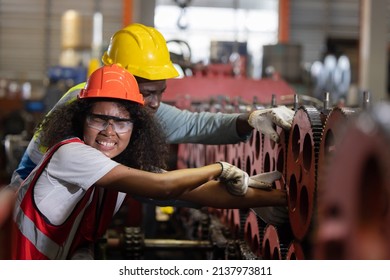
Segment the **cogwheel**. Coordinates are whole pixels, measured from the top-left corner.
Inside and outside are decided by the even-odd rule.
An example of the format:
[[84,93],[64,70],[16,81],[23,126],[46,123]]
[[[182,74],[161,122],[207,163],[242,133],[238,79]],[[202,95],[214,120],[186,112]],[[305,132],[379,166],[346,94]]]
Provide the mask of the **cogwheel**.
[[259,219],[253,210],[249,211],[245,222],[244,229],[244,241],[245,241],[247,245],[254,254],[261,257],[263,232],[265,224],[260,218]]
[[348,122],[343,131],[341,140],[337,143],[337,150],[332,156],[331,162],[327,162],[319,204],[317,233],[315,239],[316,248],[315,253],[316,259],[389,259],[389,235],[390,229],[389,225],[390,215],[388,193],[389,195],[390,178],[387,173],[390,168],[390,153],[389,144],[390,126],[389,105],[382,104],[371,111],[363,111]]
[[287,174],[286,178],[288,195],[289,215],[291,226],[294,235],[300,242],[306,237],[311,228],[312,219],[315,207],[316,200],[317,174],[318,155],[322,132],[322,127],[321,114],[314,106],[304,105],[297,110],[294,117],[288,143],[287,162]]
[[262,248],[262,255],[263,259],[270,260],[280,260],[285,259],[287,254],[289,245],[292,241],[292,233],[285,229],[278,228],[270,224],[268,224],[264,230],[264,234]]
[[344,132],[345,126],[352,116],[356,115],[359,109],[334,107],[329,113],[326,118],[321,138],[318,159],[318,167],[317,176],[318,180],[317,195],[317,199],[320,198],[320,193],[321,191],[326,170],[330,160],[333,154],[337,149],[339,143],[343,136]]

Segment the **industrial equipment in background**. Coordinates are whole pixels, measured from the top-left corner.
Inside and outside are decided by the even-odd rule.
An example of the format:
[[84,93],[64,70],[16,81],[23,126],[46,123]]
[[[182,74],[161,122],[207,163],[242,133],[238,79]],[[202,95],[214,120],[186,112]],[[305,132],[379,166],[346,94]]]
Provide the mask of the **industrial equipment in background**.
[[[310,94],[299,94],[292,86],[303,83],[302,52],[301,46],[296,44],[264,45],[262,66],[263,78],[254,80],[248,76],[250,59],[246,42],[230,41],[212,41],[210,51],[210,61],[207,65],[191,61],[192,53],[190,45],[185,41],[171,38],[167,43],[172,59],[182,74],[180,78],[167,80],[167,87],[162,100],[179,108],[197,112],[241,113],[284,104],[296,110],[291,131],[287,132],[278,128],[281,141],[276,144],[256,130],[247,142],[233,145],[213,145],[187,144],[171,145],[171,169],[197,167],[220,161],[226,161],[246,171],[249,175],[276,170],[282,171],[283,179],[275,184],[274,188],[285,189],[288,195],[288,207],[276,211],[285,218],[270,222],[260,217],[261,209],[224,209],[204,208],[200,210],[187,208],[156,208],[158,227],[156,237],[146,237],[142,229],[143,208],[141,203],[131,198],[127,198],[108,231],[96,246],[96,258],[101,259],[224,259],[229,260],[292,259],[359,259],[370,258],[383,259],[390,258],[387,227],[382,231],[381,221],[360,209],[372,207],[374,213],[388,219],[387,194],[389,148],[384,144],[388,139],[389,116],[385,112],[389,106],[386,102],[379,107],[381,114],[373,113],[369,105],[369,94],[365,93],[361,107],[346,107],[342,104],[335,105],[335,101],[345,98],[350,84],[350,69],[348,56],[326,56],[323,62],[312,63]],[[91,44],[85,43],[82,34],[83,17],[75,11],[67,11],[63,17],[62,53],[58,65],[49,68],[45,108],[51,108],[68,88],[85,80],[92,69],[99,66],[102,20],[97,13],[94,18],[94,35]],[[6,154],[10,158],[8,170],[13,170],[19,161],[14,157],[22,152],[16,149],[27,145],[24,134],[8,136],[5,140]],[[191,1],[175,1],[183,8],[178,23],[185,30],[185,8]],[[357,135],[365,140],[362,147],[352,139]],[[350,163],[351,146],[356,151],[354,165]],[[368,132],[362,125],[369,122],[373,130]],[[371,146],[371,137],[376,139],[377,147]],[[333,168],[334,160],[338,161],[338,168]],[[351,198],[347,194],[351,192],[357,194]],[[343,167],[351,166],[344,174]],[[370,244],[374,245],[374,250],[369,251]],[[358,177],[353,175],[360,172],[364,174]],[[376,184],[368,182],[365,176]]]
[[319,61],[315,61],[311,66],[310,72],[313,84],[313,95],[318,98],[325,92],[330,92],[332,100],[336,102],[340,100],[346,100],[349,89],[351,85],[351,71],[350,60],[346,55],[342,55],[337,58],[335,55],[329,54],[325,56],[325,57],[323,62]]
[[[132,259],[243,259],[247,260],[272,259],[344,259],[389,258],[388,230],[382,231],[379,219],[372,219],[368,211],[358,210],[368,207],[379,195],[385,199],[374,211],[389,216],[385,206],[388,199],[385,184],[389,178],[383,173],[390,168],[390,163],[377,153],[368,140],[364,143],[365,154],[360,155],[355,162],[353,172],[348,173],[349,178],[337,181],[343,168],[332,169],[334,157],[345,166],[350,166],[348,154],[340,151],[338,147],[348,148],[348,127],[353,130],[365,130],[359,124],[379,122],[372,133],[389,124],[389,116],[373,114],[370,105],[369,93],[365,92],[360,107],[346,107],[343,103],[335,104],[333,97],[343,97],[341,90],[335,93],[323,91],[321,96],[298,94],[290,85],[301,81],[302,70],[298,61],[292,64],[295,71],[282,68],[259,80],[255,80],[242,75],[235,76],[232,63],[212,63],[204,65],[191,64],[183,49],[182,55],[172,57],[177,63],[188,67],[192,74],[167,81],[167,89],[163,96],[163,101],[184,109],[197,112],[203,111],[233,113],[249,112],[254,109],[280,105],[287,105],[296,111],[290,132],[278,129],[281,142],[276,144],[259,132],[254,132],[248,142],[232,145],[179,144],[174,147],[176,168],[188,168],[201,166],[221,160],[227,161],[253,175],[262,172],[277,170],[283,173],[283,180],[273,187],[287,190],[288,208],[276,210],[286,218],[270,222],[259,216],[261,209],[202,209],[176,208],[169,218],[160,223],[160,235],[156,238],[145,237],[139,224],[124,225],[119,222],[129,220],[128,213],[139,215],[138,221],[142,219],[142,211],[137,211],[137,206],[127,204],[128,210],[118,217],[117,226],[110,229],[98,247],[101,257]],[[340,197],[339,209],[345,208],[350,215],[346,217],[343,213],[333,209],[328,197]],[[363,187],[366,183],[365,175],[379,181],[379,189]],[[382,140],[381,148],[388,153],[389,149],[383,144],[388,138],[387,131],[375,136]],[[277,57],[271,65],[281,65],[289,59]],[[359,194],[353,197],[362,197],[356,201],[345,193],[352,189]],[[290,55],[295,57],[300,48],[293,45]],[[376,240],[373,244],[375,250],[369,252],[371,237]],[[368,130],[353,133],[369,133],[366,137],[375,137]],[[342,232],[334,232],[334,222]],[[189,46],[184,44],[187,54],[191,54]],[[374,162],[378,172],[369,167]],[[360,144],[355,141],[355,150],[359,150]],[[357,169],[365,174],[356,177]],[[371,158],[366,156],[370,151],[375,151]],[[384,103],[381,112],[389,107]],[[363,201],[367,194],[368,202]],[[344,183],[348,180],[347,189]],[[369,231],[365,231],[366,223]]]
[[[283,180],[275,184],[274,188],[286,189],[288,196],[288,207],[284,213],[286,219],[267,221],[257,214],[260,209],[221,209],[207,208],[200,210],[182,208],[175,217],[185,239],[146,239],[138,227],[126,227],[108,232],[105,240],[100,244],[106,254],[111,255],[116,252],[120,257],[142,259],[152,253],[154,258],[217,259],[266,260],[341,259],[389,259],[389,229],[387,225],[390,215],[388,207],[389,199],[389,188],[390,150],[388,146],[390,117],[389,103],[385,101],[371,107],[369,93],[364,93],[362,107],[353,107],[329,106],[329,93],[324,93],[322,106],[315,106],[303,103],[297,95],[294,104],[285,104],[296,109],[291,131],[287,133],[283,129],[278,129],[281,139],[280,143],[274,143],[259,132],[255,132],[247,143],[224,145],[180,144],[178,148],[178,168],[196,167],[222,160],[226,160],[253,175],[262,172],[277,170],[283,173]],[[215,104],[209,107],[210,111],[232,112],[230,104]],[[192,103],[192,110],[204,110],[204,104]],[[243,107],[233,107],[233,112],[242,112]]]
[[[62,51],[60,55],[58,65],[50,66],[47,70],[47,74],[44,80],[45,87],[43,96],[39,99],[31,99],[31,83],[19,83],[2,79],[0,81],[0,105],[1,111],[0,116],[1,122],[0,124],[2,132],[0,136],[1,150],[1,160],[0,165],[5,174],[1,174],[2,181],[6,184],[8,182],[13,170],[15,170],[27,145],[31,138],[35,127],[41,119],[57,102],[68,89],[75,85],[86,81],[89,73],[100,67],[100,61],[102,45],[102,27],[103,21],[102,14],[97,12],[92,16],[85,16],[74,10],[68,10],[63,15],[61,19],[61,41]],[[92,36],[89,30],[93,30]]]
[[211,41],[210,46],[210,67],[222,67],[230,64],[231,70],[226,74],[236,77],[247,77],[249,61],[249,55],[246,42],[232,41]]
[[301,45],[297,44],[285,43],[279,43],[277,44],[267,45],[263,46],[263,50],[262,69],[263,77],[271,77],[274,75],[280,75],[282,79],[290,83],[302,83],[302,67],[301,63],[302,59],[302,49]]
[[167,46],[169,50],[172,62],[178,66],[178,70],[181,74],[180,78],[194,76],[213,76],[236,77],[247,77],[249,58],[248,59],[247,42],[230,41],[211,41],[210,46],[210,54],[209,63],[197,62],[192,62],[192,51],[190,45],[185,40],[177,39],[167,40]]
[[190,5],[191,1],[192,0],[174,0],[174,1],[180,8],[181,9],[179,18],[177,20],[176,25],[177,25],[179,29],[184,30],[188,28],[189,24],[186,13],[186,8]]
[[17,82],[13,80],[4,79],[0,79],[0,171],[0,186],[8,183],[13,172],[16,168],[27,145],[32,136],[36,124],[40,119],[44,111],[44,104],[39,100],[35,100],[31,99],[31,93],[32,87],[29,82]]
[[[207,259],[230,260],[377,259],[390,259],[390,213],[389,209],[390,163],[390,103],[386,99],[372,107],[369,92],[358,92],[359,104],[348,103],[351,85],[356,82],[357,57],[359,40],[327,38],[327,50],[318,61],[311,62],[305,69],[302,64],[303,45],[291,43],[279,43],[263,46],[261,64],[262,79],[252,79],[247,42],[231,41],[211,41],[209,64],[192,61],[192,48],[185,40],[177,39],[166,40],[172,61],[178,66],[181,78],[167,80],[167,91],[162,95],[163,101],[182,109],[199,112],[243,113],[256,109],[285,105],[296,111],[290,132],[277,128],[281,140],[276,144],[256,130],[247,142],[233,145],[213,145],[187,144],[171,145],[170,168],[193,168],[220,161],[226,161],[246,171],[249,175],[276,170],[282,171],[283,179],[272,187],[287,190],[288,207],[271,209],[271,214],[277,213],[279,218],[269,221],[267,216],[260,216],[262,209],[169,208],[157,207],[156,212],[158,227],[157,237],[146,237],[142,229],[143,208],[140,202],[128,197],[106,233],[96,246],[96,259]],[[0,138],[1,142],[0,159],[1,178],[8,178],[16,167],[30,139],[35,124],[61,97],[70,87],[87,80],[89,74],[99,67],[102,48],[102,15],[97,12],[91,17],[70,9],[62,15],[61,30],[61,52],[58,63],[47,68],[45,95],[42,100],[27,100],[27,86],[0,78]],[[172,0],[181,10],[175,25],[183,32],[190,27],[188,12],[192,0]],[[9,237],[3,235],[0,244],[3,254],[9,247]]]
[[[52,108],[66,91],[73,86],[87,80],[87,76],[100,66],[100,59],[102,52],[102,37],[103,19],[102,14],[98,12],[94,13],[93,17],[84,15],[75,10],[67,10],[63,15],[61,21],[61,42],[62,50],[59,59],[59,63],[48,68],[47,75],[47,81],[46,92],[44,98],[45,107],[49,109]],[[88,30],[93,30],[92,35]]]

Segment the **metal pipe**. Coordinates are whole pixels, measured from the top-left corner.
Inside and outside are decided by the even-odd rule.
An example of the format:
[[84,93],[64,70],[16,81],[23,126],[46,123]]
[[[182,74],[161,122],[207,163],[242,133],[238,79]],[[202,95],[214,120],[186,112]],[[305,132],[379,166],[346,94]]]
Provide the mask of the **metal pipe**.
[[325,92],[324,95],[323,107],[323,111],[325,112],[329,111],[330,105],[330,94],[329,92]]
[[175,248],[180,249],[188,248],[197,249],[211,249],[211,245],[209,241],[201,240],[186,240],[166,239],[146,239],[144,240],[145,248],[157,248],[162,249],[160,248],[171,249]]
[[363,94],[363,109],[365,110],[369,108],[370,104],[370,92],[368,91],[364,91]]
[[272,94],[271,107],[276,107],[277,106],[276,101],[276,95],[274,94]]
[[294,94],[294,98],[293,105],[294,111],[297,111],[299,106],[299,98],[298,94]]
[[[209,241],[203,240],[188,240],[166,239],[144,239],[142,246],[145,249],[183,249],[187,248],[196,249],[211,249],[212,247]],[[123,246],[123,241],[121,238],[117,238],[107,238],[106,243],[109,248],[115,248]]]

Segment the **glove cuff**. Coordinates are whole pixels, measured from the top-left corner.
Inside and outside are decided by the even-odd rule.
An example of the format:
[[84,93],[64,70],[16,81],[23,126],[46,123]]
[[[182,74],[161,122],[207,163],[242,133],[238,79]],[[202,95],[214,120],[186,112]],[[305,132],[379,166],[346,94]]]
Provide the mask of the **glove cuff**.
[[248,123],[251,127],[255,128],[255,126],[253,122],[253,120],[256,116],[257,115],[256,111],[252,111],[254,112],[251,112],[248,118]]
[[272,108],[267,108],[269,109],[259,109],[252,112],[250,114],[248,118],[248,124],[252,127],[256,129],[259,129],[258,124],[258,118],[263,115],[272,111]]
[[220,174],[217,178],[220,180],[225,180],[227,179],[231,169],[232,169],[233,166],[230,164],[226,162],[225,162],[220,161],[216,163],[219,163],[221,165],[222,169],[221,173]]

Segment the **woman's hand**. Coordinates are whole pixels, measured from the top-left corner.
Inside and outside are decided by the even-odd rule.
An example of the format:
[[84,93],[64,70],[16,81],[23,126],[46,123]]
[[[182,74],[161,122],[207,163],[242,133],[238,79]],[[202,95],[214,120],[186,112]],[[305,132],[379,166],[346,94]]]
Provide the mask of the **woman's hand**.
[[220,163],[222,167],[222,171],[219,177],[218,178],[219,181],[226,185],[227,190],[230,194],[238,196],[242,196],[246,194],[248,188],[249,180],[249,175],[244,171],[235,166],[230,164],[226,162],[217,162]]

